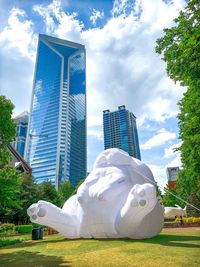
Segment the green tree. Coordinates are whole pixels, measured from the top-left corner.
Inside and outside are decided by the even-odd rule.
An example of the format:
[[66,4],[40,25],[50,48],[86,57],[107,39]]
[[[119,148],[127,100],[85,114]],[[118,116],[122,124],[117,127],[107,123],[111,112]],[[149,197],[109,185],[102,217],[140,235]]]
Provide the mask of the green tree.
[[59,196],[60,200],[60,203],[62,207],[63,205],[67,199],[71,196],[74,190],[72,186],[70,181],[64,181],[64,182],[60,184],[58,191]]
[[74,189],[72,193],[72,195],[76,194],[79,187],[84,181],[86,179],[81,179],[78,183]]
[[52,203],[58,206],[61,206],[59,195],[57,191],[56,190],[55,186],[49,181],[44,181],[44,182],[38,185],[38,189],[39,197],[40,200],[44,200]]
[[186,86],[187,90],[182,99],[179,103],[180,111],[178,115],[179,125],[179,135],[183,142],[179,149],[181,153],[181,157],[183,168],[180,172],[177,183],[178,185],[177,189],[179,194],[188,201],[192,199],[192,204],[198,206],[200,202],[200,78],[200,4],[199,0],[191,0],[188,3],[184,11],[181,11],[179,16],[175,20],[175,25],[169,29],[164,29],[164,37],[157,39],[156,52],[163,55],[163,59],[167,64],[167,73],[175,82],[179,81],[181,85]]
[[35,183],[34,179],[30,174],[24,173],[22,175],[22,181],[20,187],[20,189],[18,195],[20,204],[17,209],[15,214],[13,217],[13,222],[16,224],[22,223],[26,224],[29,220],[27,213],[27,208],[32,204],[38,201],[39,199],[38,185]]
[[[193,216],[199,217],[198,216],[200,215],[199,211],[198,211],[193,207],[189,205],[187,205],[186,212],[188,217]],[[199,199],[196,193],[195,195],[195,192],[192,192],[189,197],[188,200],[189,203],[199,203]]]
[[0,169],[0,220],[5,222],[8,221],[13,221],[13,215],[14,217],[17,211],[20,207],[20,203],[19,198],[20,187],[22,180],[21,175],[17,173],[18,172],[14,169],[9,167],[5,167],[5,168]]
[[16,212],[16,209],[19,208],[20,204],[18,196],[20,189],[21,179],[21,175],[14,169],[6,166],[9,162],[10,158],[10,154],[7,147],[14,138],[16,133],[16,126],[12,119],[12,110],[15,108],[11,101],[4,96],[0,96],[0,218],[1,221],[11,221],[13,216]]
[[175,81],[180,81],[181,85],[189,86],[194,85],[198,91],[199,90],[200,80],[199,81],[200,73],[200,10],[200,5],[199,0],[193,0],[189,1],[184,11],[181,11],[179,16],[174,21],[176,25],[169,29],[164,29],[164,36],[157,40],[156,52],[163,55],[163,59],[167,64],[167,72],[170,78],[171,78]]
[[162,201],[164,206],[167,207],[175,207],[175,205],[178,205],[183,208],[185,206],[184,202],[183,202],[175,197],[178,193],[177,194],[177,189],[175,189],[169,188],[168,186],[164,189],[166,189],[165,193],[164,193]]
[[10,154],[7,149],[7,147],[14,138],[16,133],[16,126],[12,119],[12,111],[14,108],[14,106],[11,101],[4,96],[0,96],[0,168],[2,168],[7,164],[9,163],[10,158]]
[[163,196],[161,191],[158,185],[156,183],[156,192],[158,197],[162,198]]

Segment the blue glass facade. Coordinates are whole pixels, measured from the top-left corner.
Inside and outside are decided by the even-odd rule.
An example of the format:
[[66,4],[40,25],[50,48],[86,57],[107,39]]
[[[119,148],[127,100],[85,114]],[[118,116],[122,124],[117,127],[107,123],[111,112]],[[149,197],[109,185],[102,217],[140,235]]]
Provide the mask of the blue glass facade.
[[16,132],[16,136],[14,141],[12,142],[12,146],[16,149],[21,156],[24,157],[27,132],[28,126],[29,114],[28,112],[24,112],[22,113],[14,119],[15,122],[17,126]]
[[103,117],[104,139],[104,147],[105,149],[112,148],[119,148],[129,153],[129,155],[134,157],[138,159],[141,159],[137,129],[136,122],[136,118],[133,113],[132,113],[127,110],[126,109],[124,105],[123,106],[119,106],[117,111],[111,112],[108,110],[104,110],[103,113]]
[[86,177],[86,99],[85,66],[85,49],[83,45],[43,35],[39,36],[37,59],[35,73],[29,131],[26,153],[26,158],[32,168],[33,174],[37,182],[49,180],[58,187],[59,183],[69,178],[74,187],[79,181],[79,180]]

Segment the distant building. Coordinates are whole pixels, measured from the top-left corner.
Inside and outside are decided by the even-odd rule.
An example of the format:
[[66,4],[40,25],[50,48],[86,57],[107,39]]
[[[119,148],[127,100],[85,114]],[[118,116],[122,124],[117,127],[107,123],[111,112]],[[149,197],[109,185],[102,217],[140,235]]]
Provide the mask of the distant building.
[[86,159],[86,68],[85,59],[86,55],[84,45],[44,35],[39,35],[33,90],[31,108],[30,122],[28,132],[28,139],[26,149],[26,159],[32,169],[32,173],[37,183],[40,183],[47,180],[52,182],[57,188],[62,181],[69,179],[73,186],[76,186],[80,180],[86,178],[86,168],[87,164]]
[[168,182],[168,186],[171,188],[175,188],[176,186],[176,181],[178,177],[179,167],[168,167],[166,170]]
[[15,139],[12,143],[12,145],[17,152],[23,157],[24,157],[25,147],[27,135],[28,124],[29,118],[29,113],[26,111],[25,111],[19,115],[18,116],[14,118],[14,120],[17,125],[17,131]]
[[129,155],[134,157],[138,159],[141,159],[137,129],[136,122],[136,118],[134,114],[126,109],[124,105],[120,106],[119,106],[117,111],[110,112],[110,110],[104,110],[103,113],[103,118],[104,140],[104,147],[105,149],[112,148],[118,148],[123,150],[129,153]]

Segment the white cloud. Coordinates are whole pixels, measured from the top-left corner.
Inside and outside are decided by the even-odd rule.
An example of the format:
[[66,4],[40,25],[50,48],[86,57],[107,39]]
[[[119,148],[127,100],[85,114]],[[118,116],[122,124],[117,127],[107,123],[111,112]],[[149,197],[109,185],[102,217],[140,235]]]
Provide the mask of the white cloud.
[[95,138],[99,139],[99,141],[103,142],[103,131],[102,130],[98,130],[89,128],[87,132],[87,135],[90,136],[97,137]]
[[168,167],[181,167],[182,165],[180,154],[181,153],[177,153],[176,157],[165,166]]
[[136,2],[136,6],[139,6],[141,14],[140,19],[141,22],[144,23],[151,25],[150,27],[151,31],[161,30],[168,26],[172,24],[173,20],[184,6],[185,6],[186,2],[183,0],[168,1],[154,0],[155,1],[147,0],[137,0]]
[[55,30],[55,26],[56,28],[55,22],[52,16],[51,17],[51,13],[50,11],[56,4],[55,0],[51,5],[50,3],[50,8],[48,8],[49,12],[46,12],[46,8],[45,8],[41,5],[37,5],[33,6],[33,11],[34,11],[40,15],[42,17],[43,17],[46,27],[46,32],[47,34],[51,33]]
[[94,26],[95,24],[96,26],[96,22],[98,19],[102,19],[104,17],[104,13],[103,10],[101,11],[94,9],[92,11],[92,15],[90,16],[90,20]]
[[174,149],[179,148],[181,145],[181,143],[176,143],[178,144],[174,144],[168,148],[165,148],[164,153],[164,158],[170,158],[174,156],[178,153],[180,152],[174,152]]
[[113,5],[113,7],[112,12],[113,16],[119,16],[121,15],[126,16],[129,9],[133,9],[134,3],[133,5],[133,1],[129,0],[114,0]]
[[172,132],[170,132],[164,129],[160,129],[157,134],[148,140],[148,141],[141,145],[141,149],[144,150],[153,149],[151,148],[158,147],[165,144],[170,141],[176,139],[176,134]]
[[46,26],[46,30],[47,34],[53,34],[61,38],[65,38],[69,40],[80,42],[80,32],[82,31],[83,27],[83,23],[76,18],[78,14],[74,12],[70,14],[64,11],[61,6],[61,0],[54,0],[48,5],[34,5],[33,10],[41,16]]
[[0,65],[1,69],[0,82],[1,86],[0,90],[0,94],[5,95],[12,100],[16,107],[14,111],[14,117],[20,113],[25,110],[28,110],[30,105],[31,92],[33,75],[34,63],[37,39],[37,37],[33,30],[33,23],[27,16],[24,10],[16,8],[12,8],[10,11],[7,24],[0,33]]
[[88,127],[102,125],[103,121],[103,118],[100,116],[95,116],[87,114],[89,115],[88,118],[87,123]]
[[159,185],[161,189],[163,192],[163,188],[166,186],[167,182],[166,168],[165,166],[161,166],[152,164],[148,164],[148,165],[152,172],[154,176],[155,182],[156,180],[158,187]]
[[[32,61],[35,53],[35,50],[37,38],[35,34],[33,32],[33,25],[32,21],[28,19],[24,10],[16,8],[12,8],[9,14],[8,23],[8,24],[0,33],[0,44],[6,51],[11,50],[15,47],[18,51],[20,56],[26,57],[32,59]],[[12,57],[16,57],[17,56],[13,53]]]

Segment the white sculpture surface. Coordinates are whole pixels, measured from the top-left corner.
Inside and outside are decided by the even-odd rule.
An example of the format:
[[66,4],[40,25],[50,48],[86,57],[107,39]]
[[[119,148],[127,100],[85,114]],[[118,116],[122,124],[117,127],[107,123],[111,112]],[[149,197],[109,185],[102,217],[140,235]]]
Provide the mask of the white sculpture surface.
[[177,207],[166,207],[164,208],[165,210],[164,218],[167,219],[175,219],[175,216],[178,217],[180,216],[185,217],[187,216],[186,211],[186,206],[183,210],[180,206],[176,205],[175,206]]
[[139,239],[148,238],[159,234],[163,226],[164,216],[164,210],[157,198],[153,175],[148,167],[139,160],[129,156],[125,151],[114,148],[103,151],[96,159],[93,170],[88,176],[78,189],[77,194],[69,198],[61,209],[50,203],[45,201],[39,201],[29,207],[27,212],[32,222],[49,226],[55,229],[67,238],[128,238]]

